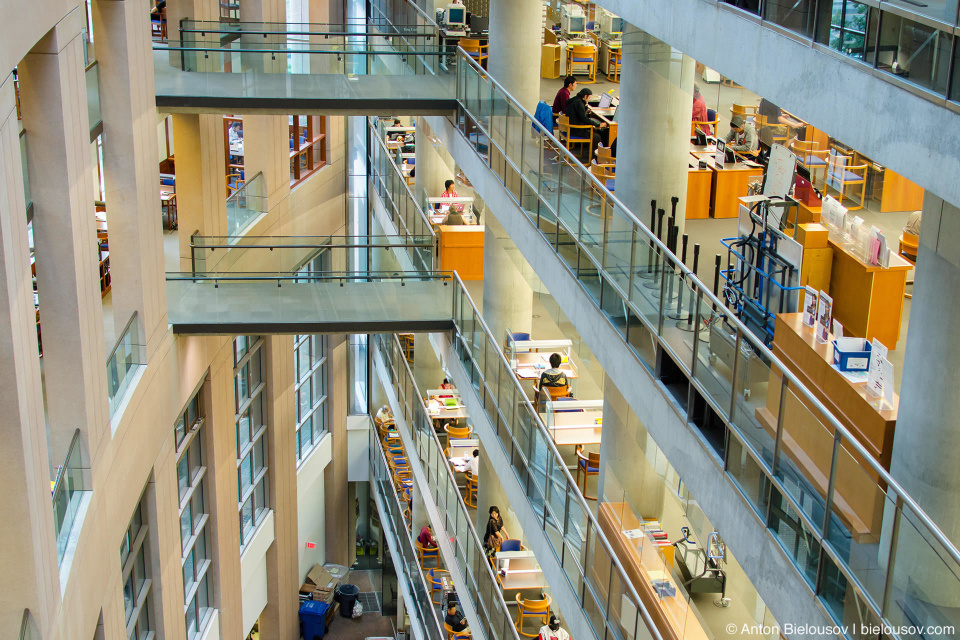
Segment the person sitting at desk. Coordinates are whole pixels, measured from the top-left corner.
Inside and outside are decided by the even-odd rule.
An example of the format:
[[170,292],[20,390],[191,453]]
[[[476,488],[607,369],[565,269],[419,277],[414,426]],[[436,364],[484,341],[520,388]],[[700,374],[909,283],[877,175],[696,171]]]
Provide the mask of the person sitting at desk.
[[727,148],[742,153],[754,154],[759,148],[759,142],[756,130],[752,122],[746,121],[740,114],[732,116],[730,124],[731,129],[725,138]]
[[432,529],[430,525],[425,525],[421,530],[418,536],[417,541],[425,548],[436,548],[437,546],[436,541],[433,535]]
[[[443,198],[458,198],[459,196],[455,189],[453,188],[454,184],[454,180],[449,179],[444,182],[445,189],[441,196]],[[459,213],[463,211],[463,206],[459,204],[449,204],[449,211]],[[452,223],[444,222],[444,224],[450,224]],[[463,222],[458,223],[463,225]]]
[[565,373],[559,368],[562,363],[562,358],[559,353],[552,353],[549,357],[550,368],[544,371],[541,375],[537,385],[538,390],[544,387],[564,387],[568,386],[568,381]]
[[447,215],[444,218],[441,224],[444,225],[466,225],[467,223],[463,215],[453,207],[458,207],[461,205],[451,205]]
[[230,126],[228,132],[228,140],[230,144],[242,141],[242,130],[240,122],[233,122]]
[[570,640],[570,636],[568,632],[561,628],[560,622],[556,615],[551,615],[548,624],[543,626],[539,631],[538,640]]
[[456,602],[451,599],[448,604],[447,613],[445,617],[444,622],[456,633],[464,632],[468,626],[468,622],[458,610]]
[[570,125],[585,125],[595,127],[595,134],[606,147],[608,136],[608,125],[602,121],[591,118],[587,115],[587,103],[592,95],[590,89],[584,88],[579,91],[575,97],[569,100],[565,108],[564,113],[568,116]]
[[393,423],[394,421],[391,410],[387,405],[383,405],[377,412],[375,417],[376,421],[381,424],[388,423]]
[[[704,99],[699,89],[698,85],[694,84],[692,122],[698,122],[703,123],[709,121],[708,110]],[[697,126],[707,135],[712,135],[712,131],[710,125],[706,124],[701,124]]]
[[474,478],[478,478],[479,468],[479,449],[474,449],[471,457],[466,460],[465,469],[466,472],[471,474]]
[[567,104],[572,94],[576,91],[577,85],[577,79],[573,76],[567,76],[564,80],[564,85],[557,93],[554,100],[552,108],[554,116],[564,113]]
[[772,143],[772,138],[786,136],[788,139],[798,137],[804,127],[803,124],[783,114],[781,108],[766,99],[761,99],[758,109],[758,115],[763,116],[764,120],[760,133],[761,142],[768,146]]

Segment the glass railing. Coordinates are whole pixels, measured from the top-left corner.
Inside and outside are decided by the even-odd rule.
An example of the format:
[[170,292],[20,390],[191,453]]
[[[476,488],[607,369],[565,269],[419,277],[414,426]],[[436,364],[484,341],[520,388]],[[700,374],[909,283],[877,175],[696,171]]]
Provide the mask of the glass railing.
[[146,364],[139,332],[139,324],[136,310],[129,320],[107,359],[106,366],[110,413],[112,417],[119,406],[128,387],[138,367],[142,364]]
[[435,238],[431,236],[332,236],[207,236],[193,235],[190,243],[192,276],[233,272],[248,273],[256,271],[293,274],[307,268],[318,255],[324,252],[330,253],[329,264],[345,264],[347,260],[346,252],[359,250],[368,251],[402,250],[409,254],[417,270],[432,273],[435,250]]
[[468,510],[461,495],[452,469],[434,429],[432,422],[396,335],[376,334],[375,347],[382,360],[399,403],[403,420],[398,420],[398,425],[412,430],[411,436],[416,445],[416,451],[407,451],[408,458],[420,465],[431,491],[431,496],[444,520],[443,524],[446,531],[450,533],[458,567],[467,584],[457,591],[461,597],[467,596],[476,610],[479,619],[470,621],[470,629],[480,629],[487,640],[518,640],[518,635],[492,567],[486,556],[473,522],[476,513]]
[[307,271],[296,273],[212,273],[196,276],[190,273],[166,273],[166,281],[168,321],[178,333],[265,333],[278,332],[317,333],[336,328],[337,332],[362,333],[409,328],[431,331],[446,331],[451,327],[452,277],[450,273],[410,271],[330,272]]
[[91,132],[95,131],[102,123],[102,119],[100,106],[98,65],[97,61],[93,61],[85,70],[85,78],[89,127]]
[[274,74],[432,75],[446,73],[439,61],[452,58],[439,46],[437,30],[428,26],[380,24],[359,30],[354,25],[344,24],[269,23],[226,23],[185,20],[178,31],[179,43],[168,46],[155,45],[155,49],[166,49],[180,52],[180,68],[184,71],[207,71],[233,73],[255,72]]
[[63,464],[59,469],[52,493],[52,500],[57,549],[58,563],[62,562],[68,545],[71,533],[84,493],[92,490],[89,467],[85,467],[81,449],[80,430],[76,429]]
[[[913,607],[934,619],[959,620],[956,611],[930,603],[936,585],[948,584],[960,594],[960,552],[880,464],[850,433],[656,236],[494,80],[465,54],[459,53],[457,86],[459,109],[456,126],[619,334],[625,346],[650,373],[658,370],[658,347],[679,369],[684,380],[680,387],[665,387],[682,407],[688,404],[686,385],[691,385],[726,424],[728,437],[704,434],[705,446],[726,465],[724,469],[837,620],[853,616],[861,599],[878,615],[898,624],[910,617],[899,604],[906,599],[921,603]],[[460,325],[468,337],[476,331],[474,325]],[[903,530],[911,530],[910,543],[904,544]],[[815,425],[797,434],[798,424]],[[485,372],[482,355],[477,375]],[[905,555],[925,562],[902,561]],[[891,541],[890,528],[901,533]],[[809,542],[797,546],[798,536]]]
[[401,505],[383,449],[374,429],[369,429],[369,460],[371,477],[377,494],[382,500],[385,512],[383,515],[388,519],[399,551],[399,557],[393,557],[394,565],[402,570],[406,577],[411,593],[412,602],[404,602],[409,616],[422,622],[426,640],[445,640],[446,636],[442,622],[426,582],[403,511],[405,507]]
[[379,196],[399,233],[412,236],[429,236],[435,240],[436,233],[423,209],[416,200],[401,167],[396,164],[382,137],[378,134],[377,127],[368,118],[368,126],[370,131],[369,156],[370,177],[375,193]]
[[263,173],[259,172],[247,180],[227,198],[226,204],[227,212],[227,226],[228,236],[239,237],[244,234],[257,218],[267,212],[267,195]]

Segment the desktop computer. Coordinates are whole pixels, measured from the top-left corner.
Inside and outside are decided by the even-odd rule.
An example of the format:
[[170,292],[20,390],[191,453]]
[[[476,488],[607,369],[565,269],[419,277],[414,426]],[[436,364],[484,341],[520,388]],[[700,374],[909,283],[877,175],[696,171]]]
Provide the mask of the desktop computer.
[[562,6],[561,17],[561,31],[566,34],[571,35],[583,35],[585,31],[586,17],[581,7],[567,4]]
[[622,35],[624,20],[623,19],[608,11],[602,9],[598,7],[596,11],[600,14],[598,18],[600,32],[605,34],[618,35]]
[[471,14],[469,18],[469,30],[474,34],[479,34],[487,32],[489,28],[489,17],[483,17]]
[[464,5],[456,3],[446,4],[444,12],[444,24],[449,27],[457,26],[462,28],[466,23],[466,9]]

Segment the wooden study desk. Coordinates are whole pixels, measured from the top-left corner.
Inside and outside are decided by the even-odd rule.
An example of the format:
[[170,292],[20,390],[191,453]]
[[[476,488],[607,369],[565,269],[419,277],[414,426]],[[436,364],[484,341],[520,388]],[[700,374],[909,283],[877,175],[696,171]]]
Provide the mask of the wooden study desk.
[[[532,551],[501,551],[496,553],[495,562],[498,579],[503,590],[542,589],[545,585],[545,580],[539,564]],[[498,575],[501,570],[506,573],[502,576]]]
[[868,176],[865,197],[879,202],[881,213],[899,211],[912,211],[922,209],[924,193],[924,189],[918,185],[887,168],[878,164],[858,151],[853,151],[853,165],[867,165]]
[[[574,445],[599,445],[601,440],[602,423],[597,423],[597,418],[602,419],[602,410],[578,411],[566,412],[560,409],[549,419],[552,423],[546,428],[558,446]],[[544,424],[548,424],[548,414],[540,413]]]
[[588,114],[595,117],[608,125],[609,130],[607,146],[610,146],[616,140],[618,127],[617,122],[613,122],[613,116],[615,115],[618,103],[618,99],[614,99],[613,106],[603,109],[593,106],[587,105]]
[[[659,629],[665,640],[706,640],[712,636],[707,633],[683,586],[672,576],[673,546],[669,547],[669,560],[664,553],[667,548],[656,545],[647,536],[629,537],[633,531],[642,528],[643,524],[626,503],[602,502],[598,509],[599,524],[611,545],[613,551],[621,561],[626,572],[655,626]],[[653,584],[655,580],[672,588],[674,595],[666,595],[656,590]],[[605,598],[609,594],[598,594]]]
[[892,251],[889,268],[866,264],[847,243],[839,244],[830,238],[829,246],[834,249],[829,293],[834,300],[833,317],[843,325],[845,335],[878,339],[890,350],[896,349],[900,334],[903,304],[907,273],[913,266]]
[[[551,368],[548,360],[550,353],[546,352],[527,352],[525,353],[517,353],[515,357],[516,361],[515,374],[522,380],[531,380],[538,381],[541,375],[546,369]],[[567,362],[563,362],[559,368],[566,376],[569,381],[579,377],[576,369],[569,360]]]
[[457,271],[463,281],[468,281],[482,280],[484,271],[483,259],[484,255],[484,227],[479,225],[439,225],[437,229],[439,244],[440,271]]
[[699,160],[692,155],[689,162],[688,181],[688,187],[685,214],[685,219],[705,219],[710,217],[711,200],[713,177],[713,171],[709,168],[699,169]]
[[[889,469],[897,416],[898,398],[895,394],[893,408],[866,393],[865,383],[854,383],[832,367],[833,357],[832,334],[829,342],[822,344],[816,341],[813,329],[802,324],[802,312],[777,315],[772,352],[812,393],[883,467]],[[857,543],[879,539],[884,503],[879,478],[860,455],[849,447],[844,447],[837,465],[835,506],[834,511]],[[834,438],[822,426],[825,422],[821,414],[791,392],[785,400],[784,410],[782,451],[824,496],[829,482]],[[756,418],[770,435],[775,435],[780,403],[780,371],[771,369],[766,406],[755,409]]]
[[692,154],[699,160],[703,158],[712,172],[711,217],[718,218],[736,218],[739,214],[739,198],[748,195],[750,182],[763,174],[763,166],[752,167],[743,162],[731,163],[725,163],[718,167],[711,152],[697,151]]

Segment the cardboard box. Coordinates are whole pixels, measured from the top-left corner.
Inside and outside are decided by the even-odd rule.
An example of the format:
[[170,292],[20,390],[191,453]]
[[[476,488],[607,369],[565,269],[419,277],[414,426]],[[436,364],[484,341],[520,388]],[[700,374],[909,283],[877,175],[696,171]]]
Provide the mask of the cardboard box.
[[313,585],[316,589],[333,590],[337,585],[338,579],[334,578],[330,573],[319,564],[315,564],[313,568],[308,572],[304,583]]
[[828,248],[828,230],[821,223],[810,223],[803,223],[799,225],[796,235],[796,241],[808,249]]

